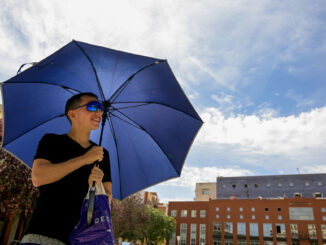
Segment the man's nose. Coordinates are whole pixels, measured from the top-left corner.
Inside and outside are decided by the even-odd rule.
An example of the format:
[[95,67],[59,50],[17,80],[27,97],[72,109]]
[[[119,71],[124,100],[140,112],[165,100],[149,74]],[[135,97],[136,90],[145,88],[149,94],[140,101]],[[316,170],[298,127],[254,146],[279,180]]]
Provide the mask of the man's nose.
[[103,113],[103,112],[99,107],[96,112],[96,114],[100,114],[102,117]]

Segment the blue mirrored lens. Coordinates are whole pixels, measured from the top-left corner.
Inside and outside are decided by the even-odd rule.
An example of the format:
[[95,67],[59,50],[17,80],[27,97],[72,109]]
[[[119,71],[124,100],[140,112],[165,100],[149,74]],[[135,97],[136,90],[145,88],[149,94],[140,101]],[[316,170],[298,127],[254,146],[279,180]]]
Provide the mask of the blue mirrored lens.
[[96,111],[99,109],[102,111],[103,111],[103,108],[101,103],[97,101],[91,101],[93,102],[89,102],[87,105],[87,110],[95,112]]

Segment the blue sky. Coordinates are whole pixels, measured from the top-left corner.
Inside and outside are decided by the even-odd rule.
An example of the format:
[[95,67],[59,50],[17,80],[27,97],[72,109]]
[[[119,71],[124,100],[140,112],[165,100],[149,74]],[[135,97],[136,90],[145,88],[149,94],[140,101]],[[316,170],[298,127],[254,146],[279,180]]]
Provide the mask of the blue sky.
[[323,0],[309,1],[249,1],[205,0],[201,1],[187,0],[92,1],[25,1],[10,1],[2,0],[0,11],[0,80],[4,81],[14,75],[21,64],[40,60],[74,39],[139,54],[167,59],[181,85],[205,123],[197,137],[190,151],[180,178],[162,183],[149,189],[157,192],[162,201],[175,200],[193,200],[195,182],[215,181],[218,175],[223,176],[286,174],[301,173],[326,172],[326,81],[326,4]]

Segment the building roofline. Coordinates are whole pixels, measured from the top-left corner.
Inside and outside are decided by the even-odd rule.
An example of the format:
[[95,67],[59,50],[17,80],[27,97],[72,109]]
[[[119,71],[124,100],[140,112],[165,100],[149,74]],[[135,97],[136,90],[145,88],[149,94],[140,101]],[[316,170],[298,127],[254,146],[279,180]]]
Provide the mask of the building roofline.
[[272,175],[262,175],[246,176],[235,176],[227,177],[219,176],[215,178],[219,179],[223,179],[238,178],[253,178],[264,177],[262,178],[267,177],[272,177],[289,176],[307,176],[320,175],[320,176],[324,175],[326,178],[326,173],[311,173],[307,174],[288,174]]

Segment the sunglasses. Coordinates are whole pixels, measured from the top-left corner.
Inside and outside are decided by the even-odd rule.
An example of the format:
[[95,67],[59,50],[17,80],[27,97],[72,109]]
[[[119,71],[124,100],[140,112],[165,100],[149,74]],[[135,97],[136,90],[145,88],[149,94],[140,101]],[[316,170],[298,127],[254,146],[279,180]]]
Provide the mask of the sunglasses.
[[101,103],[97,101],[93,101],[89,102],[86,104],[79,106],[73,109],[76,109],[86,106],[86,109],[89,111],[96,112],[99,108],[103,113],[103,107]]

